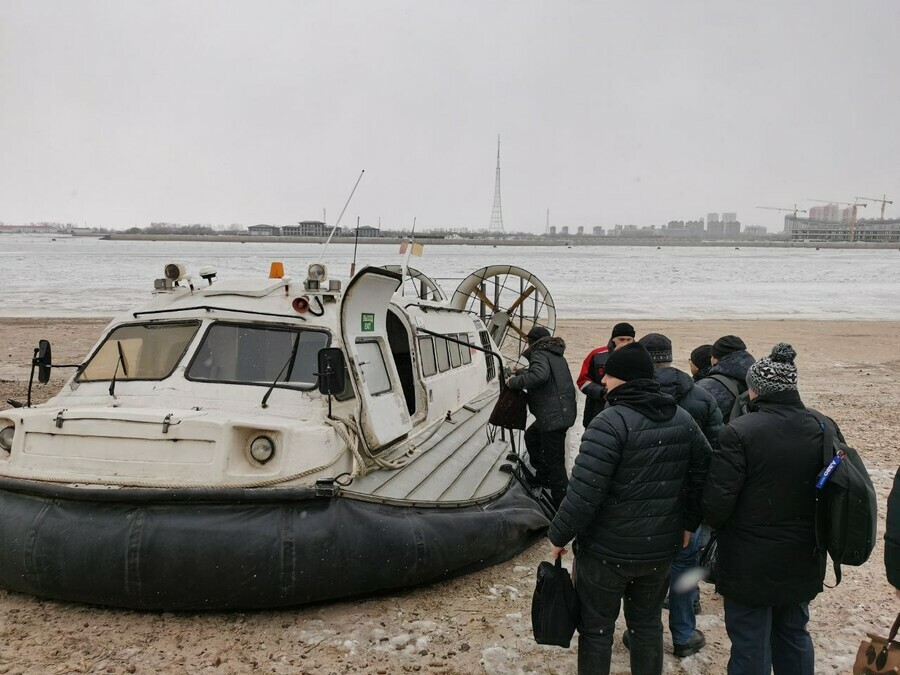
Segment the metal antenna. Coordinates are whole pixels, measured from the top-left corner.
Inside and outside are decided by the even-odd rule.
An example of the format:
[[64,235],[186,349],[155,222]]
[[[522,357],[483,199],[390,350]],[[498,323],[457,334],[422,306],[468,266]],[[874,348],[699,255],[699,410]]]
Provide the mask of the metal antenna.
[[504,232],[501,203],[500,161],[500,137],[498,134],[497,155],[497,160],[495,186],[492,214],[489,226],[489,230],[494,231]]
[[[362,170],[344,206],[323,247],[317,262],[321,262],[321,261],[334,234],[339,225],[344,214],[364,174],[364,170]],[[324,215],[324,209],[323,211],[323,217]]]

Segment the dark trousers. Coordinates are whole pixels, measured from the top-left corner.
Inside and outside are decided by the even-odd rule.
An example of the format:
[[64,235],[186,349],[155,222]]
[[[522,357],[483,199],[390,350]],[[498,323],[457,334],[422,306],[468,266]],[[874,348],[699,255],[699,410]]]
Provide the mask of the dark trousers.
[[568,483],[568,478],[565,467],[565,443],[567,429],[551,431],[544,431],[537,428],[537,423],[533,423],[525,431],[524,438],[530,461],[536,473],[537,484],[549,487],[552,501],[557,508],[564,498]]
[[662,606],[668,585],[669,563],[620,565],[605,562],[583,551],[576,556],[575,581],[580,612],[578,655],[578,673],[582,675],[605,675],[609,673],[616,622],[623,599],[625,619],[629,633],[631,674],[636,675],[661,675],[663,665],[663,627],[661,618]]
[[769,675],[774,667],[774,675],[814,675],[814,647],[806,627],[809,617],[808,603],[769,607],[750,606],[725,598],[724,602],[726,627],[732,646],[727,671],[729,675]]

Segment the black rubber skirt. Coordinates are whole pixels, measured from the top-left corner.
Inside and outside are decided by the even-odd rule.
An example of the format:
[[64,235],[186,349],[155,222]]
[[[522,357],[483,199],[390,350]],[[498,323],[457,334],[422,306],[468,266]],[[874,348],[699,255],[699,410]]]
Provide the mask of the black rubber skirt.
[[81,490],[6,479],[0,482],[0,586],[37,597],[138,609],[169,610],[207,610],[279,608],[418,585],[477,570],[508,559],[525,549],[549,524],[537,502],[515,480],[501,497],[485,505],[450,508],[424,508],[377,504],[338,496],[320,497],[312,491],[248,491],[233,501],[222,501],[221,492],[196,494],[146,490]]

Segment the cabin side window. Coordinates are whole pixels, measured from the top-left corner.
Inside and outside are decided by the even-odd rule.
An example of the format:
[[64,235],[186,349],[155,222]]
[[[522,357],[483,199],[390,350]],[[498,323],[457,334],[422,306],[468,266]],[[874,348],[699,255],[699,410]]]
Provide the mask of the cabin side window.
[[434,343],[436,354],[438,367],[441,372],[446,372],[450,367],[450,363],[447,340],[441,337],[435,337]]
[[[464,345],[459,345],[460,353],[463,365],[471,364],[472,360],[471,348]],[[466,342],[471,344],[471,339],[469,333],[464,333],[459,335],[459,339]]]
[[169,377],[183,357],[200,326],[200,321],[183,321],[122,325],[113,329],[76,377],[76,381],[83,382],[111,380],[114,376],[117,381],[136,380],[160,380]]
[[[456,342],[447,340],[450,356],[450,360],[453,368],[458,368],[461,364],[460,345]],[[458,340],[461,337],[457,334],[452,334],[449,336]]]
[[[485,353],[486,375],[486,381],[492,381],[496,376],[496,367],[494,358],[490,353]],[[490,337],[486,329],[479,332],[482,346],[485,350],[492,351]]]
[[215,323],[208,330],[187,371],[187,379],[202,381],[269,386],[276,382],[281,386],[302,389],[311,389],[317,386],[317,357],[320,349],[327,347],[330,338],[326,332],[291,328],[242,324]]
[[424,377],[429,377],[437,374],[437,365],[433,342],[431,337],[418,337],[418,348]]

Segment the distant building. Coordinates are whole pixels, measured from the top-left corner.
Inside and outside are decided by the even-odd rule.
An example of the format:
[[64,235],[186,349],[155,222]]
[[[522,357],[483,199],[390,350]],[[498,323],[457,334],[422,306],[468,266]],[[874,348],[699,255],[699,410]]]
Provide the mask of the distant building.
[[592,229],[593,236],[603,236],[604,234],[604,228],[600,226],[594,226]]
[[[789,234],[791,241],[827,242],[832,241],[838,242],[851,240],[851,228],[849,223],[820,220],[812,218],[804,218],[787,215],[785,219],[785,232]],[[858,221],[854,228],[852,240],[858,242],[885,243],[900,243],[900,219],[864,219]]]
[[[842,211],[838,204],[830,203],[823,206],[814,206],[809,209],[809,220],[826,223],[839,223],[842,219]],[[846,221],[849,222],[849,214]]]
[[685,230],[693,235],[701,236],[705,232],[704,223],[703,219],[701,218],[697,220],[685,221]]
[[670,221],[662,228],[665,232],[665,237],[673,239],[677,239],[700,238],[704,232],[704,222],[702,218],[698,220],[691,220],[687,221],[677,220]]
[[280,236],[282,230],[277,226],[262,224],[257,225],[254,225],[247,228],[251,236]]
[[765,236],[767,233],[767,229],[765,226],[755,225],[748,225],[744,230],[744,234],[746,238],[755,238]]
[[565,236],[567,236],[569,233],[569,227],[567,226],[562,226],[561,230],[561,234]]
[[[331,232],[331,228],[321,221],[301,221],[295,229],[299,233],[295,236],[312,237],[327,237]],[[335,232],[336,236],[340,236],[340,227]]]
[[732,223],[737,222],[737,214],[733,212],[722,213],[722,222],[726,223]]
[[717,213],[708,213],[707,218],[707,225],[714,223],[718,223],[719,221],[719,214]]
[[578,226],[576,233],[577,236],[583,236],[584,234],[584,227],[582,226]]
[[[724,238],[733,240],[740,237],[741,229],[741,222],[734,220],[724,221],[724,229],[723,234]],[[732,213],[727,215],[733,215]]]
[[[724,222],[720,222],[716,216],[716,220],[707,220],[707,236],[711,239],[724,239]],[[710,214],[710,216],[715,215],[717,216],[717,214]]]
[[556,226],[550,226],[549,229],[549,234],[550,236],[554,236],[557,234],[557,230]]
[[358,229],[358,236],[361,238],[372,238],[380,236],[380,231],[378,228],[371,226],[360,226]]

